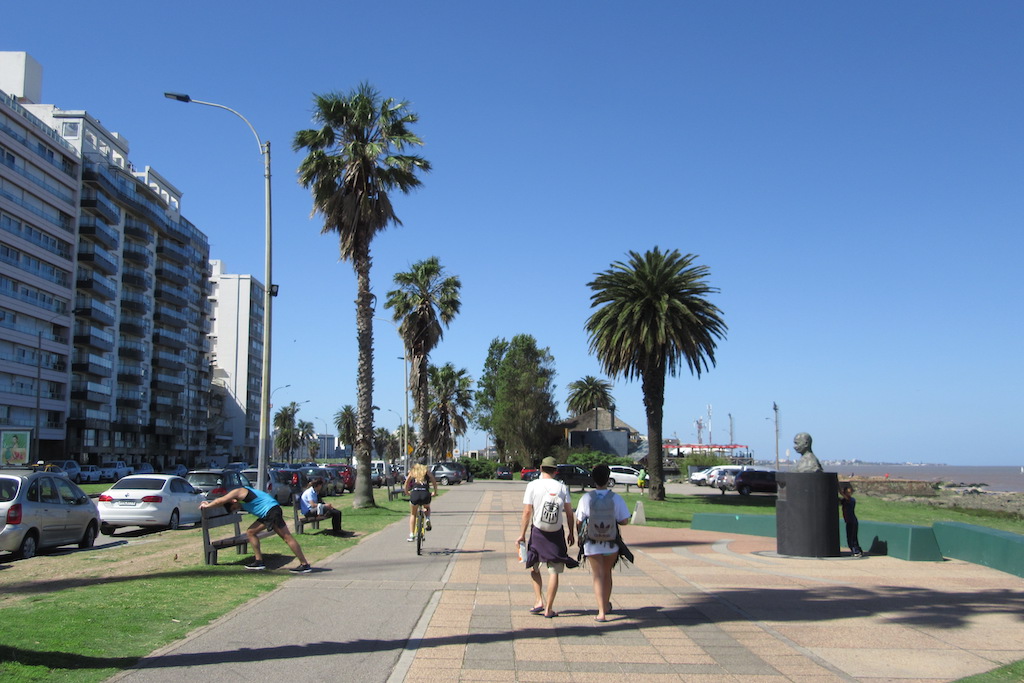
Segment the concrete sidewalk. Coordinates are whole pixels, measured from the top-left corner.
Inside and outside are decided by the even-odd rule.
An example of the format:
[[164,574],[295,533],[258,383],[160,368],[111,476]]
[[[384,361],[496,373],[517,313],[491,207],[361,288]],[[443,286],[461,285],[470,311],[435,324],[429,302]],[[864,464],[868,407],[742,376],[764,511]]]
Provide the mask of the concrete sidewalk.
[[610,622],[597,624],[590,574],[583,568],[564,572],[552,620],[527,613],[534,599],[527,574],[515,557],[523,488],[521,482],[478,482],[451,488],[438,504],[424,557],[403,541],[408,527],[396,524],[329,560],[317,572],[290,580],[278,589],[145,659],[138,669],[118,675],[116,680],[161,681],[291,679],[297,681],[619,681],[641,675],[646,680],[701,681],[950,681],[1024,658],[1024,581],[1017,577],[963,562],[912,563],[886,557],[797,559],[775,556],[775,539],[652,527],[625,527],[624,536],[636,555],[636,565],[616,571]]

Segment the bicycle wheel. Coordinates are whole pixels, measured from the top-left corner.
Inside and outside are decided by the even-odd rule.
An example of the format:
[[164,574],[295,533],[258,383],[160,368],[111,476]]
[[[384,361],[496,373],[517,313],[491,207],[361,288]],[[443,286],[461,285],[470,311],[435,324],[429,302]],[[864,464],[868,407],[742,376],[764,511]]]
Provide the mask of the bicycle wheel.
[[416,525],[416,547],[417,555],[421,555],[422,542],[424,537],[425,516],[422,506],[418,510]]

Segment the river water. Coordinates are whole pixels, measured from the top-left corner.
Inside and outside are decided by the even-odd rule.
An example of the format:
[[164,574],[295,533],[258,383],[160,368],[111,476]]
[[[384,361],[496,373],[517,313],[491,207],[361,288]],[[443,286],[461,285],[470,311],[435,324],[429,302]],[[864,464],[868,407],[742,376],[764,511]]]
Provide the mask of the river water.
[[[825,471],[838,473],[840,478],[852,475],[856,477],[882,477],[888,474],[891,478],[933,482],[946,482],[983,485],[987,490],[1005,492],[1024,492],[1024,473],[1019,466],[906,465],[890,464],[822,464]],[[796,463],[781,463],[781,471],[787,471]]]

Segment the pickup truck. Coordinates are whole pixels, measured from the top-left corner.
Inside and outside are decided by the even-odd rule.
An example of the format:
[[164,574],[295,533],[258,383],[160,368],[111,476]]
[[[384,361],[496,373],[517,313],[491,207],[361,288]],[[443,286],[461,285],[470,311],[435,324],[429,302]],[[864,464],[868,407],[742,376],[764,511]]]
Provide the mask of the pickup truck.
[[121,461],[105,461],[99,466],[100,470],[100,481],[116,481],[128,475],[134,474],[134,468]]

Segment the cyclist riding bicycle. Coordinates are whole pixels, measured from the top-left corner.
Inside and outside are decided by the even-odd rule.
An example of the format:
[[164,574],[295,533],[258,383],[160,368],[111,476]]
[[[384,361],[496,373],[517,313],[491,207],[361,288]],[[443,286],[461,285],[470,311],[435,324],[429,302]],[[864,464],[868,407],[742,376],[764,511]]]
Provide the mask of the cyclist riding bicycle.
[[433,486],[433,495],[437,494],[437,481],[424,463],[420,462],[413,466],[404,486],[404,491],[410,495],[410,516],[409,523],[410,533],[407,541],[411,542],[415,541],[416,535],[415,527],[418,507],[423,506],[425,511],[425,527],[427,531],[431,529],[430,515],[431,511],[430,507],[431,499],[430,487]]

